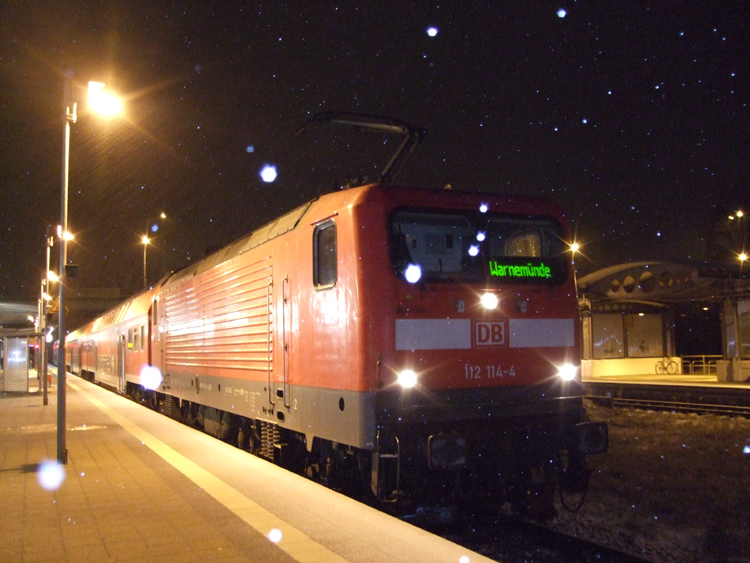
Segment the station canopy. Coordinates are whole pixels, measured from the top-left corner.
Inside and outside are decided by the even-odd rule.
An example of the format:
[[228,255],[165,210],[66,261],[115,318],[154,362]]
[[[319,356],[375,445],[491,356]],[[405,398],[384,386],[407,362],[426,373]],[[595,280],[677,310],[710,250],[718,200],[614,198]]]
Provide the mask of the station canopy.
[[0,338],[7,336],[31,336],[35,335],[35,328],[34,323],[29,317],[35,318],[38,314],[37,307],[34,305],[20,303],[6,302],[0,302]]
[[608,267],[577,279],[579,294],[592,301],[613,301],[663,305],[673,303],[721,301],[726,298],[750,297],[750,266],[742,268],[726,265],[688,264],[657,262],[634,262]]

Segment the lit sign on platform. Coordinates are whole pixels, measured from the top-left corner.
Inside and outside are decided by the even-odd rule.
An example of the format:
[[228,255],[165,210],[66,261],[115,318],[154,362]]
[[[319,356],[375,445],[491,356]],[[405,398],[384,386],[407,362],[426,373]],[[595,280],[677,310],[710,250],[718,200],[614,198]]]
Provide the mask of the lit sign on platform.
[[522,265],[508,264],[501,264],[491,259],[488,264],[491,277],[538,278],[552,278],[551,269],[542,262],[535,264],[532,262]]

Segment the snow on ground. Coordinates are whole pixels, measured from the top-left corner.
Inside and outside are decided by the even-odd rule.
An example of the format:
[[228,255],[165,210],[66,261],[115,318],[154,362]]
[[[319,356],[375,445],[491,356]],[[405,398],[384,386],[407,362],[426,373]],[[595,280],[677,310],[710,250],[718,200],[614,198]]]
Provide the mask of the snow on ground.
[[750,562],[750,420],[723,416],[687,414],[601,407],[587,401],[587,409],[591,420],[605,421],[609,424],[610,444],[609,453],[592,457],[589,464],[593,470],[586,502],[577,514],[570,514],[559,507],[559,516],[551,523],[554,528],[629,552],[655,562]]

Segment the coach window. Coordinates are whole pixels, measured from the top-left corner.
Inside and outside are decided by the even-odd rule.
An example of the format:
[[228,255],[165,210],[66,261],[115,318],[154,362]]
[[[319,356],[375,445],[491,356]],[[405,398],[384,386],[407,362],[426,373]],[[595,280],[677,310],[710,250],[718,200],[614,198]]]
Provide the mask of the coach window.
[[321,290],[330,288],[334,286],[337,280],[337,245],[336,224],[332,221],[328,221],[316,226],[313,237],[313,279],[315,290]]
[[128,329],[128,340],[127,347],[128,351],[133,351],[133,331],[132,329]]
[[145,326],[142,325],[140,328],[140,332],[141,346],[140,350],[143,351],[145,350],[146,344]]

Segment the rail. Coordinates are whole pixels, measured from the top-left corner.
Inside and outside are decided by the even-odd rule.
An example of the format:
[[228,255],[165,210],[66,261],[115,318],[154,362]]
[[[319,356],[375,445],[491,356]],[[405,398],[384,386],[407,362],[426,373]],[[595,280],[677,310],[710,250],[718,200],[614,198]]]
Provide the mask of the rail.
[[687,355],[682,357],[682,362],[683,374],[696,375],[715,375],[717,372],[717,361],[724,357],[720,355]]
[[586,398],[605,406],[659,410],[687,413],[709,413],[728,416],[750,417],[750,386],[680,385],[666,385],[662,383],[646,383],[634,384],[610,382],[583,382],[583,389]]
[[596,403],[608,406],[614,407],[677,412],[685,414],[689,413],[700,414],[711,414],[727,416],[734,416],[750,418],[750,407],[738,405],[714,404],[703,404],[699,402],[683,402],[679,401],[636,399],[606,396],[587,395],[586,398],[591,400]]

